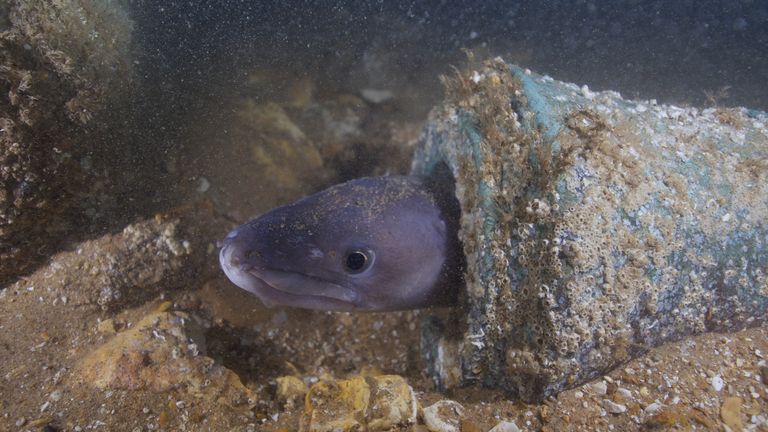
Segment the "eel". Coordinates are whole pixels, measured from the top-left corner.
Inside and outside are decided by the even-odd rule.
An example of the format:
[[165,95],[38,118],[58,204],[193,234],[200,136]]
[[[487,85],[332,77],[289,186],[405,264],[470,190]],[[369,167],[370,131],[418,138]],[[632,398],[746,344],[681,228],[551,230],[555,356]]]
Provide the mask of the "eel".
[[458,208],[456,203],[440,198],[452,196],[438,191],[427,181],[408,175],[360,178],[336,185],[289,205],[274,209],[232,230],[223,241],[220,251],[220,264],[228,278],[239,287],[256,295],[267,306],[287,306],[320,310],[345,311],[389,311],[455,304],[461,276],[461,248],[458,243],[457,230]]

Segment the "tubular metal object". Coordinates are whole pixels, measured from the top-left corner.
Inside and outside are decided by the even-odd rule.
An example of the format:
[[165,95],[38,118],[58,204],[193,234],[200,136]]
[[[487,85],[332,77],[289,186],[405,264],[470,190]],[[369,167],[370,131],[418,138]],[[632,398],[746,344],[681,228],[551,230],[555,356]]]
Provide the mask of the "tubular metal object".
[[615,92],[593,92],[494,60],[477,70],[446,79],[447,101],[434,110],[417,149],[412,172],[425,177],[446,165],[453,175],[462,212],[460,236],[467,259],[464,311],[456,320],[429,319],[424,328],[423,351],[430,373],[441,388],[477,383],[502,388],[525,401],[536,401],[589,380],[661,343],[704,331],[732,331],[765,322],[768,308],[768,114],[745,109],[687,108],[624,100]]

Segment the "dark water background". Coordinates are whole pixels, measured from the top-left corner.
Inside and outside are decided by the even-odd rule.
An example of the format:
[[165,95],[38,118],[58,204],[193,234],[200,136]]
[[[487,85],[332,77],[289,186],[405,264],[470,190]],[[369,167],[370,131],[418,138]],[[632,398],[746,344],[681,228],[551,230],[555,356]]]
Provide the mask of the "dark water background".
[[768,0],[546,1],[472,2],[435,1],[411,2],[359,1],[352,2],[312,1],[260,2],[241,0],[212,1],[194,0],[163,2],[136,0],[134,10],[139,26],[137,36],[143,41],[145,74],[170,93],[202,91],[212,78],[229,78],[236,82],[238,72],[262,63],[324,75],[343,87],[350,81],[349,70],[373,51],[390,53],[390,59],[405,76],[460,60],[459,48],[483,48],[493,55],[526,52],[525,66],[562,80],[587,84],[596,89],[614,89],[629,97],[656,98],[664,102],[702,104],[706,102],[704,91],[715,92],[730,85],[728,103],[767,109],[768,101]]
[[152,144],[150,150],[139,155],[174,152],[187,138],[191,118],[197,126],[208,123],[211,129],[221,128],[218,119],[205,113],[227,108],[226,99],[248,91],[243,84],[255,69],[283,70],[286,82],[305,75],[322,90],[332,94],[358,94],[365,88],[399,91],[408,118],[421,120],[443,95],[438,76],[449,71],[452,64],[460,67],[466,58],[461,48],[470,48],[482,56],[502,56],[506,60],[565,81],[588,85],[593,90],[617,90],[626,98],[655,99],[663,103],[699,106],[744,106],[768,111],[768,0],[678,0],[453,2],[449,0],[414,2],[366,1],[291,1],[281,2],[188,0],[166,1],[135,0],[131,1],[139,60],[137,65],[144,93],[139,141]]

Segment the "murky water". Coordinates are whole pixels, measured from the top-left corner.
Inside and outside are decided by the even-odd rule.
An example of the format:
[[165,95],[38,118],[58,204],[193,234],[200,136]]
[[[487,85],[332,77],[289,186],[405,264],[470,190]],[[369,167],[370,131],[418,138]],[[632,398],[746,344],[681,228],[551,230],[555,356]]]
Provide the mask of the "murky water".
[[[160,6],[152,2],[134,2],[137,71],[144,91],[143,134],[166,165],[194,167],[186,176],[212,179],[212,191],[226,196],[224,206],[242,204],[245,215],[255,214],[277,203],[269,200],[259,206],[248,191],[265,187],[258,179],[265,177],[238,154],[231,154],[233,141],[247,141],[258,134],[258,127],[243,131],[243,124],[255,125],[259,112],[244,113],[243,104],[262,107],[272,101],[295,112],[288,115],[317,147],[351,147],[344,156],[320,150],[318,157],[333,160],[332,173],[317,173],[302,180],[313,191],[334,181],[362,175],[407,171],[408,151],[387,162],[386,154],[403,146],[416,135],[430,108],[443,96],[438,76],[465,62],[464,48],[474,50],[479,57],[500,55],[508,61],[565,81],[621,92],[623,96],[676,104],[742,106],[763,109],[768,107],[768,89],[764,84],[768,73],[766,7],[764,2],[576,2],[496,2],[479,5],[448,2],[361,2],[317,6],[310,1],[278,6],[243,2],[167,2]],[[164,175],[157,181],[177,194],[179,182]],[[349,97],[332,108],[321,107],[324,102],[344,96],[356,97],[361,106]],[[292,160],[280,161],[280,152],[275,149],[275,163],[291,168]],[[238,126],[233,111],[251,117]],[[326,124],[329,109],[335,122]]]
[[[0,284],[0,429],[52,425],[65,431],[102,422],[115,431],[122,425],[186,425],[190,415],[196,421],[186,430],[198,430],[203,413],[217,411],[219,405],[207,399],[191,413],[165,407],[171,386],[153,394],[127,386],[90,391],[75,371],[83,359],[117,332],[127,330],[164,300],[172,300],[174,309],[203,317],[209,357],[232,371],[260,398],[256,408],[210,415],[212,431],[285,417],[271,426],[293,428],[299,415],[274,399],[274,379],[285,374],[300,374],[309,382],[326,372],[337,376],[370,367],[406,376],[419,391],[434,390],[420,368],[419,331],[421,312],[356,315],[269,309],[228,283],[218,268],[216,241],[234,226],[268,210],[339,182],[362,176],[409,173],[414,145],[431,110],[444,98],[441,77],[493,57],[593,90],[617,90],[626,98],[649,99],[683,106],[768,108],[768,2],[760,0],[454,2],[450,1],[266,2],[235,0],[114,1],[66,0],[58,2],[0,1]],[[757,378],[764,328],[735,343],[749,380],[739,383],[733,366],[706,375],[732,375],[739,395],[766,394]],[[496,393],[461,395],[467,404],[496,398]],[[581,398],[568,396],[560,414],[581,405]],[[765,396],[744,410],[765,409]],[[498,403],[493,415],[518,408]],[[682,391],[695,406],[695,387]],[[616,420],[618,426],[636,426],[628,417]],[[49,399],[55,390],[73,398]],[[707,364],[712,370],[720,367],[715,355]],[[135,386],[163,386],[152,379]],[[181,391],[172,395],[182,401],[189,395]]]

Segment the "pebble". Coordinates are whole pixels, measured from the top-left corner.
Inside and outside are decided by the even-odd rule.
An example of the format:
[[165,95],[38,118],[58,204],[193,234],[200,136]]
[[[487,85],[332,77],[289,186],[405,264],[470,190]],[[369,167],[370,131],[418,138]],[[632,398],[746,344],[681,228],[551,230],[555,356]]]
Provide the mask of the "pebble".
[[63,392],[60,390],[55,390],[49,395],[49,399],[54,402],[55,402],[59,401],[62,397],[63,396]]
[[661,408],[661,404],[657,402],[654,402],[649,405],[644,409],[644,413],[650,415],[657,413]]
[[97,328],[97,329],[100,333],[109,334],[114,334],[116,333],[116,329],[115,324],[113,319],[107,319],[98,323]]
[[627,407],[625,405],[619,404],[608,399],[604,399],[602,403],[603,408],[607,411],[613,414],[619,414],[623,413],[627,411]]
[[20,417],[15,423],[15,425],[18,427],[22,427],[25,423],[26,425],[26,420],[24,417]]
[[719,392],[720,391],[724,388],[725,384],[723,378],[718,375],[716,375],[711,378],[711,385],[715,391]]
[[596,395],[605,395],[607,392],[607,383],[604,381],[599,381],[599,382],[591,384],[591,388]]
[[198,184],[195,190],[199,193],[203,193],[207,192],[210,188],[211,184],[207,178],[201,176],[198,180]]
[[461,417],[464,415],[464,409],[462,405],[457,402],[450,400],[441,400],[428,407],[423,409],[423,415],[424,421],[428,429],[432,432],[460,432],[459,426]]
[[505,421],[501,421],[488,432],[519,432],[521,431],[515,422]]
[[631,391],[630,391],[627,389],[619,387],[617,390],[618,395],[619,394],[626,399],[627,399],[631,400],[633,397]]

